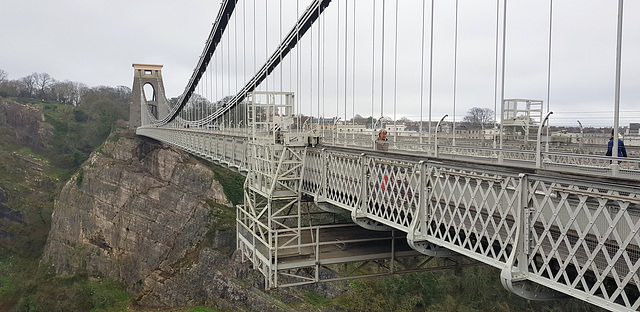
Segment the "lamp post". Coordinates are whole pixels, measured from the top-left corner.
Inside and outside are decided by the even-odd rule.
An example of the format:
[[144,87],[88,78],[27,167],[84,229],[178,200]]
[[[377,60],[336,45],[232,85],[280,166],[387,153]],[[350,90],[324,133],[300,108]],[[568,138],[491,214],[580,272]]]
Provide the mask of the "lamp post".
[[541,135],[542,129],[544,125],[548,120],[549,116],[554,113],[551,110],[545,117],[541,123],[540,124],[537,135],[536,159],[536,168],[540,168],[542,163],[541,158]]
[[337,141],[338,132],[337,125],[338,121],[342,118],[340,117],[336,117],[334,120],[333,127],[334,133],[333,140],[333,144],[335,145]]
[[583,147],[583,126],[579,120],[576,121],[579,123],[580,130],[579,143],[579,153],[582,153]]
[[445,114],[438,122],[436,126],[435,132],[434,145],[434,153],[435,157],[438,157],[438,134],[440,125],[443,120],[447,117],[448,117],[448,114]]
[[[617,30],[616,60],[615,86],[614,125],[612,156],[614,159],[618,158],[618,153],[619,143],[618,137],[619,121],[620,99],[620,88],[621,66],[622,41],[623,21],[623,0],[618,0],[618,7]],[[617,176],[619,172],[619,165],[617,160],[614,160],[611,165],[613,176]]]

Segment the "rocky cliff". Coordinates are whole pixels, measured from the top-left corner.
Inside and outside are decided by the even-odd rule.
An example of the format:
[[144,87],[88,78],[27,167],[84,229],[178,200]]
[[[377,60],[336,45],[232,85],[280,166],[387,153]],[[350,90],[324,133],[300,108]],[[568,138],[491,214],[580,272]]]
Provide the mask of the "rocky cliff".
[[92,154],[80,171],[63,188],[55,204],[50,231],[42,260],[44,264],[51,265],[57,274],[71,274],[84,273],[124,282],[139,304],[147,306],[161,306],[168,307],[199,304],[205,304],[222,309],[277,310],[276,304],[259,290],[261,278],[245,264],[234,261],[230,251],[235,249],[234,231],[230,225],[226,231],[220,223],[227,216],[235,214],[212,170],[181,151],[148,139],[137,137],[132,132],[119,132],[108,139],[102,147]]
[[0,97],[0,257],[7,259],[10,255],[18,255],[29,258],[39,256],[48,231],[48,221],[53,205],[53,199],[57,191],[58,180],[51,173],[51,167],[48,161],[33,152],[48,145],[48,141],[53,135],[53,127],[44,121],[44,115],[42,106],[34,104],[22,104],[9,99]]
[[24,145],[33,148],[43,147],[47,139],[53,136],[53,127],[47,123],[46,124],[42,106],[36,105],[22,104],[4,98],[0,98],[0,127],[9,127],[14,129],[16,138]]

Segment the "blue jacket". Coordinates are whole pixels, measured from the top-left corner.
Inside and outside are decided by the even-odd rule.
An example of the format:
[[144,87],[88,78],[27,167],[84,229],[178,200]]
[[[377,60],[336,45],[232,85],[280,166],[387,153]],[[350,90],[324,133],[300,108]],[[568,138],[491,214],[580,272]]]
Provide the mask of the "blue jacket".
[[[620,139],[618,139],[618,157],[627,157],[627,155],[625,147],[623,141]],[[609,142],[608,143],[608,149],[606,155],[607,156],[612,156],[613,143],[613,138],[610,138]]]

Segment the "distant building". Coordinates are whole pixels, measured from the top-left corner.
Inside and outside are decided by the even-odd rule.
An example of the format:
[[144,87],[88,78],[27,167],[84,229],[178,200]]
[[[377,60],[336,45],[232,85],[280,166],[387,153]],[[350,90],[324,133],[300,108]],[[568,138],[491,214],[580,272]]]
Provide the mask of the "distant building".
[[386,130],[390,133],[394,133],[395,132],[397,133],[404,132],[406,127],[403,123],[399,123],[394,125],[393,123],[383,123],[383,128],[388,129]]
[[325,130],[334,130],[334,123],[335,119],[333,118],[312,118],[310,122],[311,122],[311,128],[314,130],[320,131]]
[[579,133],[567,133],[563,131],[564,132],[555,132],[550,134],[551,138],[551,143],[575,143],[575,144],[579,143],[579,139],[580,135]]
[[346,123],[348,124],[338,124],[337,127],[337,131],[340,133],[363,133],[367,130],[364,124],[350,124]]
[[468,139],[477,140],[492,140],[494,137],[494,135],[499,135],[499,129],[495,128],[492,126],[487,126],[487,128],[483,128],[479,125],[467,124],[461,124],[456,127],[456,137],[464,138]]

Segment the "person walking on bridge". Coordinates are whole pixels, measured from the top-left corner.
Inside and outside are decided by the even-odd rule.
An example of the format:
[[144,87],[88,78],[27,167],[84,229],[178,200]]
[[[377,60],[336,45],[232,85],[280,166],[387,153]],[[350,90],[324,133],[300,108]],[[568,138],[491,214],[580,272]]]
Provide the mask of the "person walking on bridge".
[[389,143],[387,141],[387,130],[383,128],[379,132],[378,137],[375,143],[376,149],[377,150],[383,151],[387,151]]
[[[618,143],[618,157],[627,157],[626,149],[620,135],[619,134]],[[614,134],[614,130],[612,129],[611,133],[611,137],[608,143],[608,149],[606,153],[606,156],[611,156],[613,155],[612,151],[614,143],[613,138]]]

